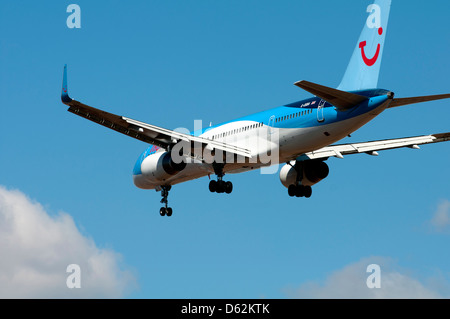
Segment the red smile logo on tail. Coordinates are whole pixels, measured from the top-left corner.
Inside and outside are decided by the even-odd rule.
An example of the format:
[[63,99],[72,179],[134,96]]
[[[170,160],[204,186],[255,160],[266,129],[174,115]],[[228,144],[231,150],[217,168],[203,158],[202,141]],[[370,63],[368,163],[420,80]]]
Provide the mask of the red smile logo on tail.
[[[372,4],[367,7],[367,12],[370,13],[366,21],[366,25],[368,29],[376,29],[380,37],[383,33],[383,29],[381,26],[381,7],[377,4]],[[359,48],[361,49],[361,55],[364,62],[367,66],[371,66],[375,64],[377,60],[380,53],[381,47],[380,43],[377,44],[376,51],[373,57],[369,58],[366,56],[365,49],[367,42],[362,40],[359,44]],[[369,33],[373,33],[370,30]]]
[[[372,58],[368,58],[365,53],[364,49],[366,45],[366,41],[363,41],[359,43],[359,47],[361,50],[362,59],[367,66],[372,66],[377,60],[379,55],[380,49],[380,45],[378,42],[377,47],[375,54]],[[382,35],[383,31],[382,27],[378,28],[378,34],[381,35]]]

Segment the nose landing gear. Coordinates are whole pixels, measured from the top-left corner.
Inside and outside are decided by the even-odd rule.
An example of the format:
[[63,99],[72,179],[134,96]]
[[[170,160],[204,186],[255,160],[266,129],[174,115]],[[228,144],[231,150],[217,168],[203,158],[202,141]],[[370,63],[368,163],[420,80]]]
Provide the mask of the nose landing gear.
[[170,217],[170,215],[171,217],[173,212],[171,207],[168,207],[168,197],[171,187],[170,185],[168,186],[161,186],[161,194],[163,198],[161,199],[161,203],[165,204],[165,206],[160,208],[160,214],[161,216],[165,216],[166,215]]

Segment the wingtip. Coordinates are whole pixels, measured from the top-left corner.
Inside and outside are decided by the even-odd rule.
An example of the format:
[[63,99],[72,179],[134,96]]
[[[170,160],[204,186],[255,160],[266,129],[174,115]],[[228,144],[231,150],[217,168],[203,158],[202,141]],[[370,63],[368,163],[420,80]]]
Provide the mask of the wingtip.
[[72,101],[68,94],[67,75],[67,64],[65,64],[64,67],[63,75],[63,79],[61,95],[61,99],[64,104],[66,104]]
[[447,133],[442,133],[432,134],[432,136],[433,136],[437,139],[441,141],[449,141],[450,139],[450,132],[445,132]]
[[301,86],[305,81],[306,80],[302,80],[295,82],[294,85],[300,87],[301,87]]

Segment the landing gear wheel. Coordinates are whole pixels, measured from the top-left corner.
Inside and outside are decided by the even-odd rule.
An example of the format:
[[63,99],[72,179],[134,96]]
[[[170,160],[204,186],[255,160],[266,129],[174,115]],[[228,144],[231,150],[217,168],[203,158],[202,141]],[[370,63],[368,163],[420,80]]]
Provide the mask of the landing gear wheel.
[[231,194],[229,193],[231,193],[233,189],[233,185],[232,182],[226,182],[222,180],[217,181],[213,180],[211,180],[209,184],[209,188],[210,192],[223,193]]
[[223,174],[223,169],[225,164],[222,163],[222,164],[214,162],[212,165],[214,170],[214,172],[217,176],[217,181],[213,180],[210,181],[209,186],[209,190],[212,192],[221,193],[225,193],[229,194],[233,191],[233,186],[232,182],[227,182],[223,180],[224,172]]
[[289,196],[294,197],[304,197],[308,198],[311,197],[312,193],[312,189],[311,186],[298,185],[298,186],[291,184],[293,185],[289,185],[288,190],[288,192]]
[[165,207],[161,207],[160,210],[160,214],[161,216],[165,216],[166,214],[166,208]]
[[296,187],[296,191],[295,196],[298,197],[303,197],[305,193],[304,188],[304,186],[302,185],[300,185]]
[[232,192],[233,188],[233,184],[229,181],[227,182],[225,182],[225,191],[228,195],[229,194]]
[[217,183],[216,192],[219,193],[223,193],[225,190],[225,182],[221,180],[220,179]]
[[305,186],[304,189],[304,195],[306,198],[310,198],[312,194],[312,190],[311,186]]
[[289,185],[288,190],[289,197],[290,196],[292,197],[296,195],[296,188],[298,188],[294,185]]
[[166,214],[168,217],[172,216],[172,212],[173,212],[171,207],[168,207],[166,210]]
[[216,192],[217,188],[217,181],[213,180],[211,180],[209,184],[209,188],[210,192]]

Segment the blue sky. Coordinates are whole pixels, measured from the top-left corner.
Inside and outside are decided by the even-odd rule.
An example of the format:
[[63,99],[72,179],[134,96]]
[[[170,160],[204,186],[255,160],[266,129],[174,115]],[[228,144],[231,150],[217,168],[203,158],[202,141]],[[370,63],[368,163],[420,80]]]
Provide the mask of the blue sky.
[[[311,199],[290,198],[276,175],[263,175],[256,171],[227,177],[235,185],[232,195],[209,193],[207,177],[173,187],[169,199],[175,214],[170,218],[159,217],[160,193],[138,189],[132,184],[131,167],[147,145],[68,113],[60,98],[63,65],[68,64],[70,96],[95,107],[170,129],[194,127],[194,119],[214,124],[309,97],[308,93],[292,85],[302,79],[334,87],[339,84],[365,20],[365,10],[370,1],[261,1],[76,1],[81,9],[81,29],[66,28],[68,1],[1,1],[0,11],[0,102],[3,120],[0,129],[0,195],[2,256],[16,252],[11,261],[0,263],[3,280],[0,297],[25,296],[22,291],[32,291],[31,296],[162,298],[275,298],[334,296],[376,296],[365,285],[367,264],[380,263],[383,278],[397,288],[380,296],[404,296],[405,291],[417,291],[416,296],[450,297],[449,244],[450,234],[449,143],[422,146],[421,150],[404,149],[381,152],[379,157],[360,155],[329,159],[330,176],[315,186]],[[378,86],[394,91],[397,97],[449,93],[449,72],[450,28],[448,24],[449,3],[442,1],[393,1]],[[385,112],[343,142],[352,142],[449,132],[449,100],[400,107]],[[81,264],[82,289],[70,290],[65,286],[66,264]],[[47,278],[58,278],[63,283],[34,280],[30,273]],[[24,223],[7,224],[18,215]]]

